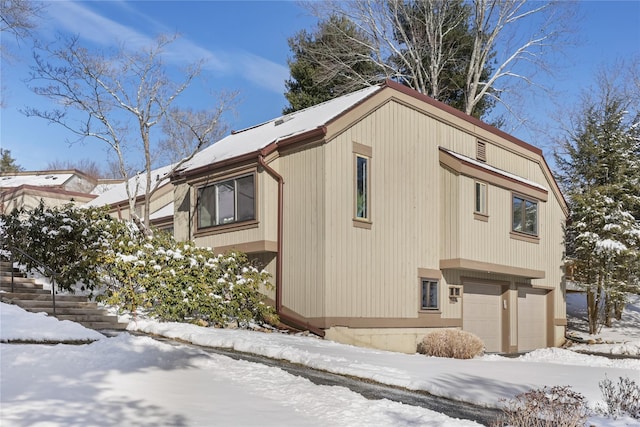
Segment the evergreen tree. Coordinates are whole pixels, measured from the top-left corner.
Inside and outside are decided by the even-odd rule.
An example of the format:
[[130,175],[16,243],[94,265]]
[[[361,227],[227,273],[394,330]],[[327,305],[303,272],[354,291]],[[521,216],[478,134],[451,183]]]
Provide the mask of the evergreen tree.
[[586,99],[573,131],[561,144],[563,155],[556,153],[556,160],[561,173],[559,178],[568,196],[571,212],[566,232],[567,256],[575,260],[576,268],[575,281],[587,291],[590,333],[596,333],[601,322],[610,327],[613,315],[619,318],[629,292],[640,292],[640,121],[630,113],[631,99],[623,90],[619,90],[605,81],[599,99]]
[[[410,1],[402,3],[402,12],[396,32],[396,39],[405,40],[404,47],[399,54],[392,56],[391,61],[395,63],[401,75],[405,76],[408,86],[416,88],[426,86],[427,90],[426,94],[459,110],[465,111],[467,96],[466,91],[467,87],[466,82],[474,47],[474,31],[471,25],[472,8],[471,4],[460,0]],[[495,97],[484,96],[472,109],[471,115],[477,118],[481,118],[488,113],[495,104]],[[406,58],[416,54],[420,55],[421,66],[412,65],[411,68],[420,69],[420,74],[411,71]],[[481,72],[480,81],[488,81],[492,71],[491,63],[487,62]],[[496,54],[490,54],[492,59]],[[496,92],[491,88],[490,93]],[[416,80],[421,79],[423,83]]]
[[365,37],[348,18],[333,15],[321,22],[312,34],[303,29],[287,41],[294,56],[288,62],[290,68],[291,78],[284,83],[288,91],[284,94],[290,105],[282,110],[285,115],[320,103],[375,83],[382,78],[371,58],[371,52],[364,41]]
[[19,172],[23,170],[21,166],[17,164],[15,159],[11,157],[10,150],[0,148],[0,173],[10,173]]

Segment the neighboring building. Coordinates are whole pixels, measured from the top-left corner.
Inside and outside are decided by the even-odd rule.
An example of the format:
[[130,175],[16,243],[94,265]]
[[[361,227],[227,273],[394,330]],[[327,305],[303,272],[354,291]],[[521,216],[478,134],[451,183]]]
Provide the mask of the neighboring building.
[[[136,195],[135,211],[139,218],[144,218],[144,208],[146,177],[146,173],[140,173],[126,181],[113,186],[98,197],[88,202],[85,206],[109,206],[111,216],[120,219],[131,219],[127,186],[129,187],[130,193]],[[173,186],[167,176],[171,169],[172,165],[157,168],[150,173],[154,180],[152,187],[160,180],[157,190],[153,193],[150,204],[150,219],[151,225],[164,230],[173,231]]]
[[566,321],[563,275],[563,226],[567,213],[566,203],[540,150],[474,118],[401,85],[389,81],[234,133],[201,152],[172,177],[175,199],[174,232],[177,239],[193,239],[199,246],[210,246],[221,252],[234,248],[247,252],[275,276],[276,291],[268,293],[283,321],[305,327],[331,340],[376,348],[413,352],[421,338],[434,328],[459,328],[478,334],[490,352],[513,352],[563,344]]
[[95,190],[100,181],[77,170],[48,170],[46,171],[0,173],[0,213],[8,213],[15,209],[25,208],[31,209],[39,205],[41,199],[48,207],[60,206],[70,202],[83,204],[96,197]]

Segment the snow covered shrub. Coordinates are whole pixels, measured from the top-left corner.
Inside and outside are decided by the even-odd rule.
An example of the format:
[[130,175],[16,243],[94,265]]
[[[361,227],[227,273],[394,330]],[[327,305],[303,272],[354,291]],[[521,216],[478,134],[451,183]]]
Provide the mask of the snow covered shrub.
[[473,334],[465,331],[454,329],[445,329],[441,330],[437,330],[426,335],[418,346],[418,352],[429,356],[455,358],[460,359],[469,359],[482,354],[484,350],[484,345],[480,338]]
[[513,399],[506,401],[502,415],[494,426],[527,427],[583,427],[589,414],[586,404],[585,397],[581,394],[573,391],[567,386],[556,386],[532,390],[518,395]]
[[615,418],[627,415],[636,419],[640,419],[640,386],[634,381],[629,378],[620,377],[617,386],[610,379],[606,378],[599,383],[599,386],[605,401],[606,407],[600,409],[602,413],[613,416]]
[[204,323],[226,327],[231,321],[240,326],[247,326],[250,322],[265,323],[276,321],[274,309],[263,303],[263,295],[258,291],[261,285],[271,289],[270,276],[266,271],[260,271],[251,265],[244,254],[237,252],[216,255],[209,249],[197,247],[191,243],[178,243],[167,233],[154,233],[152,237],[143,236],[135,227],[120,224],[111,228],[113,240],[105,255],[105,274],[108,285],[105,301],[134,312],[140,307],[162,320],[169,321]]
[[4,226],[2,244],[6,250],[11,246],[20,250],[41,263],[45,264],[50,270],[44,269],[33,260],[14,250],[14,258],[30,270],[35,269],[50,279],[54,279],[59,288],[73,292],[77,282],[83,283],[82,290],[93,290],[98,283],[97,265],[102,245],[102,228],[111,220],[108,216],[106,210],[101,208],[78,208],[70,204],[59,207],[46,207],[42,201],[34,210],[19,209],[1,217]]

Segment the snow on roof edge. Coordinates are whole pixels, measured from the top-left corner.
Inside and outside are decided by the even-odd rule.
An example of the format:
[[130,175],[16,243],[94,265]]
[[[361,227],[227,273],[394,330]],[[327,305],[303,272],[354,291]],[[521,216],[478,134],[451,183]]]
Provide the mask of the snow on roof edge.
[[522,183],[548,192],[548,189],[542,185],[519,176],[514,174],[476,160],[461,154],[455,152],[443,147],[439,146],[439,149],[459,159],[472,164],[481,168],[504,176],[511,179],[518,181]]

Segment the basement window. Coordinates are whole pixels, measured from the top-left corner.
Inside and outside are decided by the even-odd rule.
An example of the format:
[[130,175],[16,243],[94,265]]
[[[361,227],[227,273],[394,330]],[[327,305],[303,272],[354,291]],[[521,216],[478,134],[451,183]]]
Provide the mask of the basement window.
[[436,310],[439,308],[438,299],[439,301],[438,294],[439,282],[436,280],[423,278],[421,281],[421,310]]

